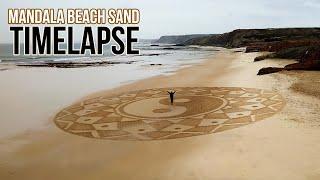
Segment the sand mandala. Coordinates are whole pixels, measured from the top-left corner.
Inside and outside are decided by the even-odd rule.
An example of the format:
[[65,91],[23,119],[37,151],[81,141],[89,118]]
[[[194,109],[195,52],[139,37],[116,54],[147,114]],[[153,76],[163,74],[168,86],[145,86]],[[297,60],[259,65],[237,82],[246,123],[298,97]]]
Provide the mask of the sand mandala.
[[168,88],[164,88],[150,89],[130,92],[113,96],[103,96],[92,99],[89,99],[66,108],[57,114],[54,120],[58,127],[67,132],[77,135],[93,138],[116,140],[155,140],[179,138],[209,134],[228,130],[259,121],[273,115],[281,110],[285,103],[282,97],[275,92],[258,89],[242,88],[212,87],[179,87],[175,88],[169,88],[176,91],[173,105],[172,106],[167,92]]

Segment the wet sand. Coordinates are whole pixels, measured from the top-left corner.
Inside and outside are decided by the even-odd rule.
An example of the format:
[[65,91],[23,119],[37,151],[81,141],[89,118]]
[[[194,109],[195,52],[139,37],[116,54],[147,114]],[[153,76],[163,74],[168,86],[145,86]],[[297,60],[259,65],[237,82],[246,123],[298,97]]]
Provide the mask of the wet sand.
[[[257,88],[275,91],[283,96],[286,101],[286,106],[281,112],[271,117],[259,122],[238,128],[213,134],[160,141],[112,141],[80,137],[64,132],[56,127],[52,120],[52,116],[65,105],[60,104],[45,115],[40,118],[46,125],[40,128],[36,127],[29,129],[26,133],[24,127],[14,126],[17,132],[15,136],[0,138],[0,179],[149,179],[268,179],[315,180],[320,178],[320,138],[319,123],[320,116],[319,109],[320,99],[294,91],[290,88],[292,84],[303,81],[294,76],[289,76],[283,73],[261,76],[255,76],[259,68],[267,66],[281,66],[293,62],[289,60],[269,60],[253,63],[253,58],[258,55],[254,53],[238,53],[228,50],[224,50],[200,64],[182,69],[169,76],[158,76],[142,80],[110,90],[94,93],[82,99],[90,98],[102,95],[117,93],[149,88],[195,86],[216,87],[240,87]],[[71,98],[69,105],[77,101]],[[11,124],[22,123],[18,121]]]

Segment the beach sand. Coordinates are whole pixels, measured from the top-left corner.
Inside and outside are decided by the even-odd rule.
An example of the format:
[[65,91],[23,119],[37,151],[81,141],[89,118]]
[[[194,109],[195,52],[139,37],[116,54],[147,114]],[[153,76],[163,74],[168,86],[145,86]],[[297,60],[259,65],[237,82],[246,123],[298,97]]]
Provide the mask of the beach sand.
[[[84,97],[80,100],[135,90],[168,87],[241,87],[265,89],[274,91],[282,95],[286,101],[286,105],[282,111],[262,121],[230,130],[212,134],[191,137],[158,141],[113,141],[80,137],[65,132],[56,127],[52,120],[54,115],[65,106],[78,102],[73,98],[69,98],[51,109],[47,109],[47,113],[38,118],[45,126],[30,128],[26,131],[19,123],[26,124],[27,122],[10,122],[15,129],[15,135],[9,137],[3,136],[0,140],[0,175],[1,179],[127,179],[145,179],[149,180],[176,179],[266,179],[315,180],[320,179],[320,133],[319,129],[320,121],[319,105],[320,100],[311,94],[306,94],[294,87],[298,83],[305,83],[309,81],[300,76],[306,72],[287,72],[261,76],[255,75],[260,68],[268,66],[281,66],[291,63],[293,60],[268,60],[252,63],[258,53],[237,53],[231,50],[222,50],[207,60],[199,64],[184,68],[169,76],[162,75],[138,81],[109,90],[97,92]],[[312,74],[313,78],[318,79],[319,75]],[[1,104],[3,106],[12,102],[8,101]],[[32,111],[31,107],[22,113]],[[36,107],[40,109],[46,107]]]

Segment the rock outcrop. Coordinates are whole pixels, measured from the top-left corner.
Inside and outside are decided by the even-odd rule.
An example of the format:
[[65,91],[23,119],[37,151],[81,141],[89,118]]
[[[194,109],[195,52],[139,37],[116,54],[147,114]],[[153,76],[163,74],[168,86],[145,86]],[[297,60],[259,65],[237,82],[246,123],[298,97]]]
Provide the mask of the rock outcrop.
[[17,66],[32,67],[48,67],[65,68],[76,68],[94,66],[100,66],[118,64],[131,64],[135,61],[121,62],[108,61],[94,62],[58,62],[51,61],[47,62],[33,62],[29,63],[17,64]]
[[267,67],[260,69],[257,74],[258,75],[270,74],[273,73],[278,72],[284,70],[284,68],[270,67]]
[[[290,71],[291,70],[320,70],[320,46],[304,46],[302,47],[298,47],[285,49],[275,53],[264,56],[260,56],[255,58],[255,61],[261,60],[267,58],[281,58],[281,57],[297,59],[298,62],[296,63],[291,64],[287,65],[283,68],[281,69]],[[277,72],[281,70],[277,68],[272,68],[268,67],[270,68],[263,68],[259,70],[258,75],[267,74]]]

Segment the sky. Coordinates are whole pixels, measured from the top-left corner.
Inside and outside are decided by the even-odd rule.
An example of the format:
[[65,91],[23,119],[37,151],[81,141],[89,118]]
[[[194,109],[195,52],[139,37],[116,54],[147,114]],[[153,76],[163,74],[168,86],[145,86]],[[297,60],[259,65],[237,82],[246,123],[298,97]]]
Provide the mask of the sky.
[[[163,35],[201,34],[213,34],[227,32],[241,28],[267,28],[290,27],[320,27],[320,0],[225,0],[132,0],[35,0],[2,0],[0,8],[0,34],[0,43],[12,43],[12,32],[9,31],[9,27],[7,23],[7,9],[10,8],[108,8],[138,8],[141,14],[140,29],[137,37],[147,39],[156,39]],[[76,27],[76,33],[80,33],[83,27]],[[81,38],[79,34],[76,38]]]

